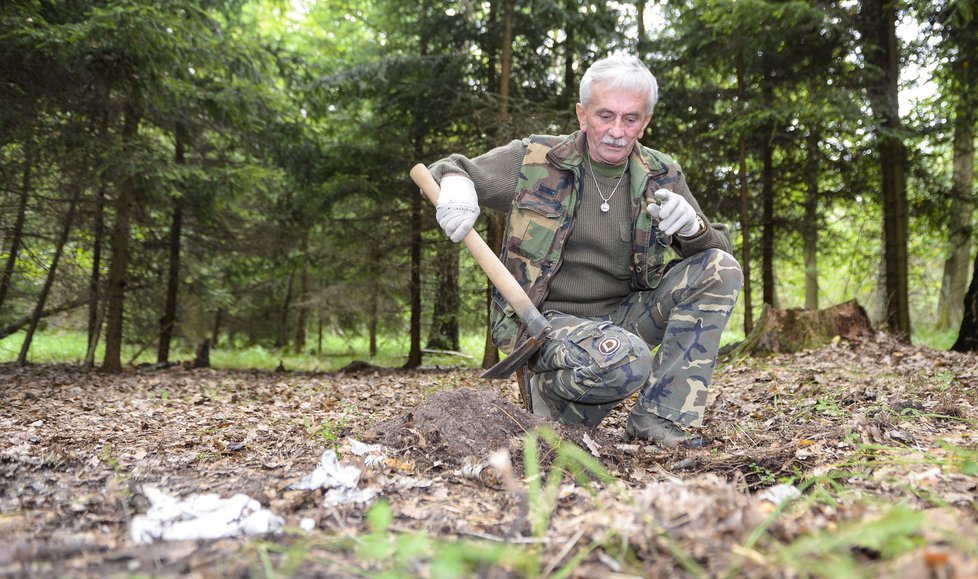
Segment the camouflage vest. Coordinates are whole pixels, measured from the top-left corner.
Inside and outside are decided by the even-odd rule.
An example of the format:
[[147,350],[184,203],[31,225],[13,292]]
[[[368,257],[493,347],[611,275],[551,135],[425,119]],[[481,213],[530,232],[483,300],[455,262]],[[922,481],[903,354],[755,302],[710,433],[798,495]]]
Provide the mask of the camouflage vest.
[[[507,224],[501,259],[538,308],[547,295],[549,281],[560,267],[562,248],[574,225],[574,217],[583,187],[585,134],[577,131],[573,135],[560,137],[533,135],[529,140]],[[631,286],[637,291],[657,288],[666,263],[664,246],[654,242],[654,229],[649,214],[645,209],[655,190],[663,188],[673,191],[680,175],[680,168],[671,158],[657,151],[637,145],[629,159],[630,191],[632,210]],[[499,293],[494,290],[491,316],[493,343],[506,353],[512,352],[524,339],[525,327]]]

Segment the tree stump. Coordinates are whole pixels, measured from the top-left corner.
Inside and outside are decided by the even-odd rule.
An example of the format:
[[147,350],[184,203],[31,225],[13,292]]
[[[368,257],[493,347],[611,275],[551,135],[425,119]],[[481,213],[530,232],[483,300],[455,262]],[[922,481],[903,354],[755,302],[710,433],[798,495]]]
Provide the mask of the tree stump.
[[874,332],[867,314],[855,299],[846,302],[820,310],[792,309],[775,309],[765,304],[751,334],[733,349],[733,356],[764,353],[788,353],[820,347],[833,341],[836,337],[849,340],[871,337]]
[[194,368],[210,368],[210,363],[209,357],[210,349],[210,340],[205,338],[198,346],[193,364],[192,364]]

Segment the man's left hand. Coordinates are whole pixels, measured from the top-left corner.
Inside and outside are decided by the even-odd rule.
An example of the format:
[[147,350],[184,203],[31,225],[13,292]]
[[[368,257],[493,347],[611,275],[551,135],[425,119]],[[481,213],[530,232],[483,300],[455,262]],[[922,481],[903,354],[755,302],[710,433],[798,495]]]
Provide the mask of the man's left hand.
[[653,220],[657,220],[659,230],[668,235],[678,234],[683,237],[692,237],[700,232],[701,226],[694,209],[683,196],[665,189],[659,189],[653,194],[659,203],[651,203],[647,208]]

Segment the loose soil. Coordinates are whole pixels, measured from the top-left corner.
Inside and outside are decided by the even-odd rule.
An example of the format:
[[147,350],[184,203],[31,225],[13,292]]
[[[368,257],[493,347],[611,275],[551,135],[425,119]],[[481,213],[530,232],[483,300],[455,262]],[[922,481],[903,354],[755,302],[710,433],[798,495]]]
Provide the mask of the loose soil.
[[[337,373],[239,372],[184,367],[134,369],[117,375],[88,373],[72,366],[0,366],[0,575],[94,577],[135,575],[217,577],[270,575],[361,577],[392,569],[430,576],[423,558],[400,567],[358,551],[369,531],[366,504],[323,505],[322,491],[289,490],[316,466],[325,449],[338,449],[342,462],[362,468],[360,487],[375,489],[392,508],[391,536],[421,533],[432,539],[515,545],[535,550],[544,576],[573,561],[571,577],[743,576],[772,577],[827,575],[849,563],[866,575],[977,577],[978,357],[903,345],[882,334],[794,354],[724,361],[716,377],[705,433],[713,442],[704,450],[671,450],[621,441],[630,400],[595,429],[564,427],[525,413],[518,403],[515,380],[485,381],[473,369],[429,368],[410,372],[360,365]],[[131,520],[148,509],[144,484],[184,499],[197,493],[247,494],[286,521],[284,532],[264,537],[134,544],[129,535]],[[545,477],[571,443],[596,460],[613,479],[564,480],[545,531],[534,535],[525,474],[541,466]],[[523,464],[525,436],[541,427],[552,429],[564,444],[539,443],[538,464]],[[350,439],[381,446],[384,459],[370,461],[351,452]],[[506,577],[526,574],[506,565],[480,569],[478,576]],[[909,546],[886,539],[911,524]],[[779,496],[798,490],[802,497],[779,508]]]

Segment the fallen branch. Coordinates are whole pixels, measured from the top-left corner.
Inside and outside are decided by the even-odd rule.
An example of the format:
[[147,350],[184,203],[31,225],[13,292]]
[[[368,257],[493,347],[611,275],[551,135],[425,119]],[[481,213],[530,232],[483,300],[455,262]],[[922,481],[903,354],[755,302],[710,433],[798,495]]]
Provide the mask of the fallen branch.
[[[50,309],[43,310],[39,318],[43,318],[76,308],[90,303],[88,299],[78,299]],[[30,323],[32,316],[30,315],[17,320],[0,330],[0,340],[1,340],[15,333]]]
[[461,352],[445,350],[431,349],[422,349],[422,353],[429,354],[435,354],[448,355],[460,357],[468,359],[473,359],[473,356],[465,354]]

